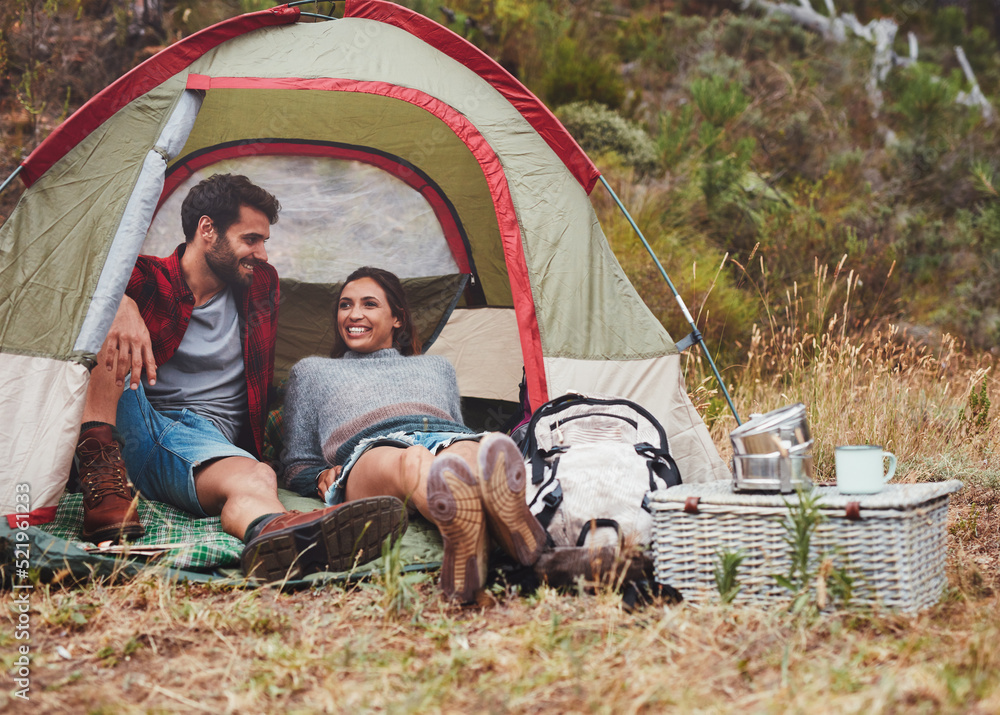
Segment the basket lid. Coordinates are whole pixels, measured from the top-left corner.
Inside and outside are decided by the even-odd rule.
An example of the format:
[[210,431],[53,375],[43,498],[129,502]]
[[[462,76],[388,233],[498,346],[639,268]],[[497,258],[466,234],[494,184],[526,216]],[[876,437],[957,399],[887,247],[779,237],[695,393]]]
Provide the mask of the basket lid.
[[[821,496],[820,506],[824,508],[843,509],[851,502],[858,502],[862,509],[910,509],[942,496],[957,492],[964,484],[956,479],[942,482],[911,484],[887,484],[881,492],[867,495],[841,494],[836,487],[813,487]],[[712,482],[693,484],[683,484],[649,493],[651,506],[670,509],[682,506],[692,497],[697,497],[700,504],[744,506],[782,507],[798,503],[798,494],[733,492],[731,480],[721,480]]]

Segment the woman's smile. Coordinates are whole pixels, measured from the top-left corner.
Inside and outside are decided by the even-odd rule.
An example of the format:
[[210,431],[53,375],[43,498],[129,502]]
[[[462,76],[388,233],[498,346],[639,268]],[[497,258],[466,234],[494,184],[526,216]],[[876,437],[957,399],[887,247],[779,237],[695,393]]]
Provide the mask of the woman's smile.
[[369,353],[392,347],[395,329],[402,327],[401,321],[393,314],[383,289],[373,278],[363,277],[348,283],[343,289],[338,307],[337,318],[338,329],[343,342],[350,350],[361,353]]

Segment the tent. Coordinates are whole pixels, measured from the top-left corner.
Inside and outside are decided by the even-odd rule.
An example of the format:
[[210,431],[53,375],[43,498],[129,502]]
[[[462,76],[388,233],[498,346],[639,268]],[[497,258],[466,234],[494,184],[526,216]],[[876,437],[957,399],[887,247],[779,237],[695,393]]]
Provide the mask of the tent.
[[226,20],[169,46],[106,88],[58,127],[18,168],[27,188],[0,232],[0,436],[0,513],[13,513],[17,494],[29,492],[32,509],[52,507],[62,491],[77,437],[90,367],[114,316],[135,258],[141,251],[168,254],[181,239],[178,204],[192,182],[218,171],[242,172],[278,196],[284,207],[267,249],[282,278],[277,376],[302,356],[324,352],[331,340],[332,298],[347,272],[363,264],[383,265],[403,277],[431,352],[448,356],[456,366],[463,397],[502,407],[484,410],[483,427],[496,429],[517,394],[523,368],[532,407],[567,391],[623,395],[646,405],[664,424],[685,482],[730,477],[686,392],[676,345],[631,286],[606,242],[588,196],[601,174],[549,110],[497,63],[462,38],[417,13],[381,0],[347,0],[344,18],[319,22],[290,5]]

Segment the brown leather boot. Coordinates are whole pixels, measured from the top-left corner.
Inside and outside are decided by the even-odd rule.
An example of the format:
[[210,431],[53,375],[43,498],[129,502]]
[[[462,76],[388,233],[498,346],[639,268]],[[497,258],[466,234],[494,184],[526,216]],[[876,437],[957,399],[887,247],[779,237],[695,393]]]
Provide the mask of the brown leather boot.
[[402,536],[408,525],[406,509],[401,500],[389,495],[362,499],[309,512],[286,512],[266,523],[259,533],[246,544],[241,559],[242,572],[248,577],[268,582],[295,579],[320,571],[341,572],[380,557],[382,544],[387,538],[393,542]]
[[76,451],[81,489],[84,497],[84,522],[80,537],[91,543],[137,539],[145,534],[137,513],[137,501],[133,498],[128,483],[119,443],[112,437],[111,425],[102,424],[82,432]]

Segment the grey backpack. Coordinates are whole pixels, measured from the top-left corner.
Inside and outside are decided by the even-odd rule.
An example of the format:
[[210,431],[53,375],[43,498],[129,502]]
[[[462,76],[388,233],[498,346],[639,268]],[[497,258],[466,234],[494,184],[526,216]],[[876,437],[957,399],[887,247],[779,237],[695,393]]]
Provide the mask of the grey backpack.
[[648,544],[651,538],[652,518],[649,510],[647,493],[682,483],[679,471],[669,452],[665,429],[644,407],[624,398],[568,394],[543,404],[532,416],[523,445],[529,478],[526,494],[529,507],[545,528],[552,546],[605,546],[627,541],[637,544]]

